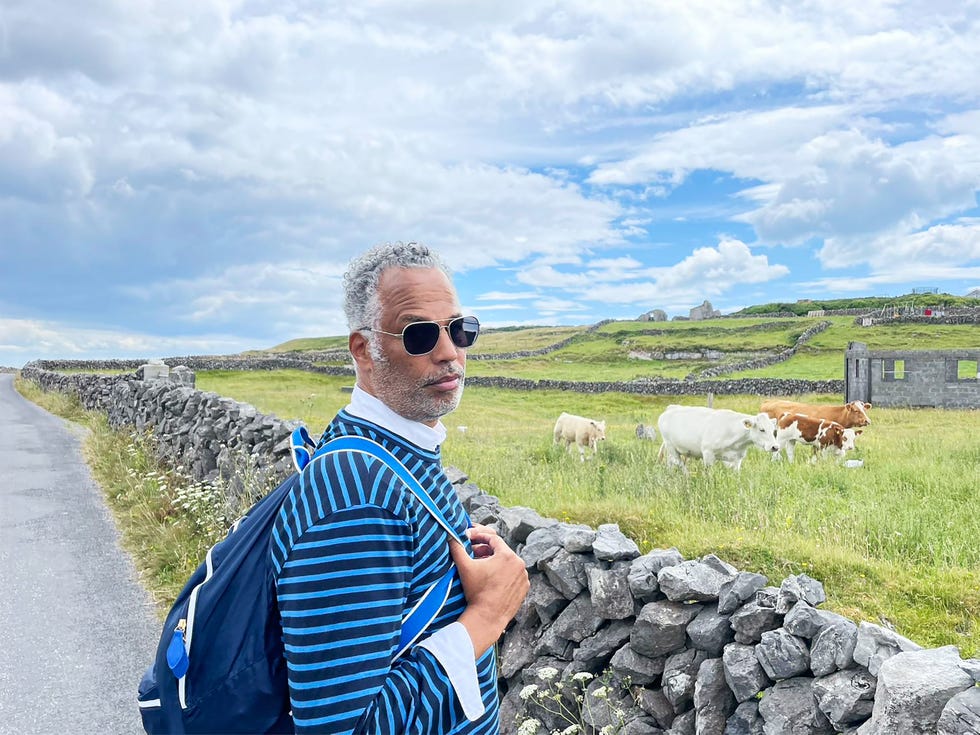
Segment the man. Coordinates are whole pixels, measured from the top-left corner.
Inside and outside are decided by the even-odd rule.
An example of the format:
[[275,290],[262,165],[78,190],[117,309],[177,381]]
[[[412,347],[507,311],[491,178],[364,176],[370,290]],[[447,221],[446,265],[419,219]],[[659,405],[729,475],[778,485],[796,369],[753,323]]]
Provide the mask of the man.
[[[471,527],[454,489],[441,469],[440,446],[447,434],[439,418],[455,409],[462,395],[466,350],[478,334],[479,324],[474,317],[463,317],[453,285],[438,256],[422,244],[399,244],[378,246],[352,261],[345,276],[345,308],[357,378],[350,405],[339,413],[323,433],[321,443],[342,435],[364,435],[387,447],[426,488],[463,544],[453,542],[392,471],[375,459],[349,452],[335,453],[306,467],[297,490],[285,501],[273,534],[272,552],[287,661],[292,711],[297,733],[438,734],[499,732],[494,644],[524,599],[530,583],[522,560],[488,527]],[[402,617],[454,563],[458,572],[443,609],[415,645],[393,663]]]

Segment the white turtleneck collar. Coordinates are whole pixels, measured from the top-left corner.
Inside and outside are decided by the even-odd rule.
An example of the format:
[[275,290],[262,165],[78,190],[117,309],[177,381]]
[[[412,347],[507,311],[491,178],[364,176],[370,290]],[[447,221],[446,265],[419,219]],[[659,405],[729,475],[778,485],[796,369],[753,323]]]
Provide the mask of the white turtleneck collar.
[[412,443],[428,451],[435,452],[446,439],[447,430],[440,420],[435,427],[430,427],[423,423],[407,419],[393,411],[380,400],[355,384],[350,403],[345,410],[350,414],[372,422],[406,439]]

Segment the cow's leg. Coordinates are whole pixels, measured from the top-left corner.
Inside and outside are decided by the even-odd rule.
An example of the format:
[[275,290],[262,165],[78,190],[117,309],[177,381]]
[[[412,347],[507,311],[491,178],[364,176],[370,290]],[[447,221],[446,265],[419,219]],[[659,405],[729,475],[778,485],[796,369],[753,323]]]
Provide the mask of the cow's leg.
[[711,450],[702,450],[702,456],[703,462],[705,466],[709,466],[713,465],[716,460],[715,453]]
[[584,448],[581,444],[578,444],[578,450],[580,454],[580,461],[583,462],[585,461],[585,457]]
[[795,442],[789,442],[785,444],[785,450],[788,462],[793,463],[795,459]]

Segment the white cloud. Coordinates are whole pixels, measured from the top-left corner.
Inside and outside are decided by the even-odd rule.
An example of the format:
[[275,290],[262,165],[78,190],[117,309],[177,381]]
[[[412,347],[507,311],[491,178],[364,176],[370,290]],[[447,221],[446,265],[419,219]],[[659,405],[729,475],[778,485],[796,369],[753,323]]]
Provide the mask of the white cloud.
[[475,298],[479,301],[488,301],[501,300],[505,301],[512,300],[526,300],[536,297],[538,293],[531,291],[515,292],[501,291],[492,291],[480,294]]
[[236,353],[254,346],[237,337],[216,333],[204,335],[162,337],[156,334],[145,334],[94,328],[78,327],[61,323],[30,320],[0,318],[0,365],[19,367],[32,359],[142,359],[199,354],[223,354]]

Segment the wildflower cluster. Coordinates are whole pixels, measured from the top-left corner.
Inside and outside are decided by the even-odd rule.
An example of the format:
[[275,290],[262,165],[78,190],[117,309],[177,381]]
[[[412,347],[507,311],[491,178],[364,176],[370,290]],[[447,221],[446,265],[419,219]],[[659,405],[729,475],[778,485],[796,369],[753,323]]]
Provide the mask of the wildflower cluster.
[[539,682],[526,685],[518,694],[523,703],[522,714],[518,716],[518,735],[614,735],[621,732],[627,721],[625,702],[630,699],[628,682],[616,681],[609,671],[599,678],[588,672],[580,672],[566,678],[560,677],[558,670],[552,667],[545,667],[538,670],[535,677]]

